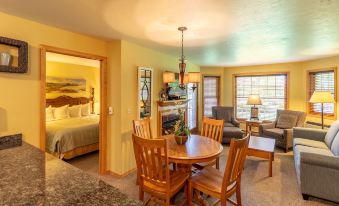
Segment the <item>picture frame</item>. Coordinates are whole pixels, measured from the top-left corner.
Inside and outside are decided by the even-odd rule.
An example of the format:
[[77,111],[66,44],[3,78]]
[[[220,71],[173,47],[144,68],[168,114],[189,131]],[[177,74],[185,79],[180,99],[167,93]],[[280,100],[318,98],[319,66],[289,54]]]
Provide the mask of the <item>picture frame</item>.
[[19,73],[26,73],[28,70],[28,43],[23,41],[9,38],[0,36],[0,44],[1,44],[17,48],[18,50],[18,66],[4,65],[0,65],[0,72]]
[[138,119],[150,118],[152,117],[153,101],[153,77],[154,73],[152,68],[144,67],[138,67],[138,93],[137,91],[138,99],[138,103],[137,107],[138,115]]

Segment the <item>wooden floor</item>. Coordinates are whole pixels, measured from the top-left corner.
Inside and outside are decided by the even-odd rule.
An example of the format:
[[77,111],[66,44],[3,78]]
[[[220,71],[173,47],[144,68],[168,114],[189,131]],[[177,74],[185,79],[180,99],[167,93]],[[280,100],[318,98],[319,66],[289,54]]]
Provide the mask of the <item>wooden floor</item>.
[[[268,177],[268,162],[259,158],[249,157],[246,162],[242,180],[242,201],[244,206],[278,206],[282,205],[291,206],[314,206],[335,205],[339,206],[338,204],[315,198],[312,198],[308,201],[304,201],[301,196],[297,183],[292,152],[285,153],[281,150],[276,150],[275,159],[273,163],[273,177]],[[118,188],[131,197],[137,199],[138,197],[138,190],[135,184],[137,174],[133,173],[123,178],[118,178],[107,175],[108,176],[98,176],[98,153],[92,153],[87,155],[70,160],[69,163],[79,168],[84,170],[90,174],[98,177],[110,184]],[[229,148],[225,146],[220,161],[220,168],[223,170],[225,166],[226,152]],[[183,194],[179,194],[176,198],[175,202],[179,202],[183,198]],[[210,197],[209,201],[213,201]]]

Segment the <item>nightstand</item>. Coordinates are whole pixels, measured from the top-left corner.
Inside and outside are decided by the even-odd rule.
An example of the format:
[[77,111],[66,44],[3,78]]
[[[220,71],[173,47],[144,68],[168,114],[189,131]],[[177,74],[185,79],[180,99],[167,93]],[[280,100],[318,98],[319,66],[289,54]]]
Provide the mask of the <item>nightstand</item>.
[[[260,124],[264,123],[263,122],[258,120],[246,120],[246,135],[249,132],[251,132],[251,135],[258,136],[259,136],[259,128]],[[252,131],[252,127],[256,127],[257,129],[257,131]]]

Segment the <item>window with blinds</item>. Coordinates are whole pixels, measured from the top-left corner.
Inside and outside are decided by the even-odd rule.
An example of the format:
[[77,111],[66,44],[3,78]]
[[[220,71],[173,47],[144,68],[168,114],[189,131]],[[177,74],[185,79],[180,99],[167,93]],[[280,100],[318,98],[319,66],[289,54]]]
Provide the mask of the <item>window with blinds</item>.
[[287,74],[269,74],[271,75],[235,76],[235,93],[236,115],[237,119],[238,118],[250,119],[250,112],[252,105],[247,105],[247,99],[249,95],[259,95],[262,101],[262,105],[258,105],[259,111],[259,120],[275,120],[276,116],[277,109],[285,109],[287,101]]
[[189,99],[187,108],[188,110],[188,126],[190,130],[194,129],[198,127],[197,122],[197,117],[198,99],[198,89],[195,89],[193,92],[193,89],[190,89],[195,85],[192,83],[188,83],[187,86],[188,90],[187,91],[188,100]]
[[[326,70],[311,72],[309,72],[309,85],[308,96],[308,100],[310,99],[314,91],[326,91],[330,92],[333,96],[335,98],[336,91],[335,90],[335,69],[328,69],[330,70]],[[320,115],[321,111],[321,103],[309,103],[308,110],[310,114]],[[328,116],[334,116],[335,110],[335,104],[333,103],[324,103],[324,114]]]
[[212,116],[212,108],[213,106],[217,106],[219,105],[219,101],[220,95],[219,97],[220,91],[220,77],[214,76],[206,76],[204,77],[203,78],[203,107],[204,113],[203,111],[204,116]]

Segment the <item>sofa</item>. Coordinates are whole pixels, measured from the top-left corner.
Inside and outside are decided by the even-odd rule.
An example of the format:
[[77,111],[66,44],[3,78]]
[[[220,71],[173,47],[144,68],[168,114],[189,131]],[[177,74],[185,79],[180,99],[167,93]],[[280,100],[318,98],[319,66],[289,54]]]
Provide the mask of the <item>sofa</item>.
[[302,196],[306,201],[311,196],[325,199],[336,202],[339,202],[339,120],[333,123],[328,131],[324,130],[307,128],[299,128],[297,127],[293,128],[293,145],[295,166],[298,184],[300,185]]
[[239,123],[234,116],[234,108],[232,107],[218,106],[214,106],[216,107],[212,107],[212,117],[213,119],[224,120],[224,124],[223,135],[222,143],[229,143],[232,138],[242,139],[240,138],[242,138],[244,134],[240,128],[239,127]]
[[306,117],[306,116],[305,112],[296,111],[288,110],[277,110],[276,118],[274,122],[261,124],[259,127],[259,135],[263,137],[265,137],[272,138],[276,140],[276,146],[285,149],[286,153],[293,146],[292,143],[292,128],[295,127],[302,127],[305,121]]

